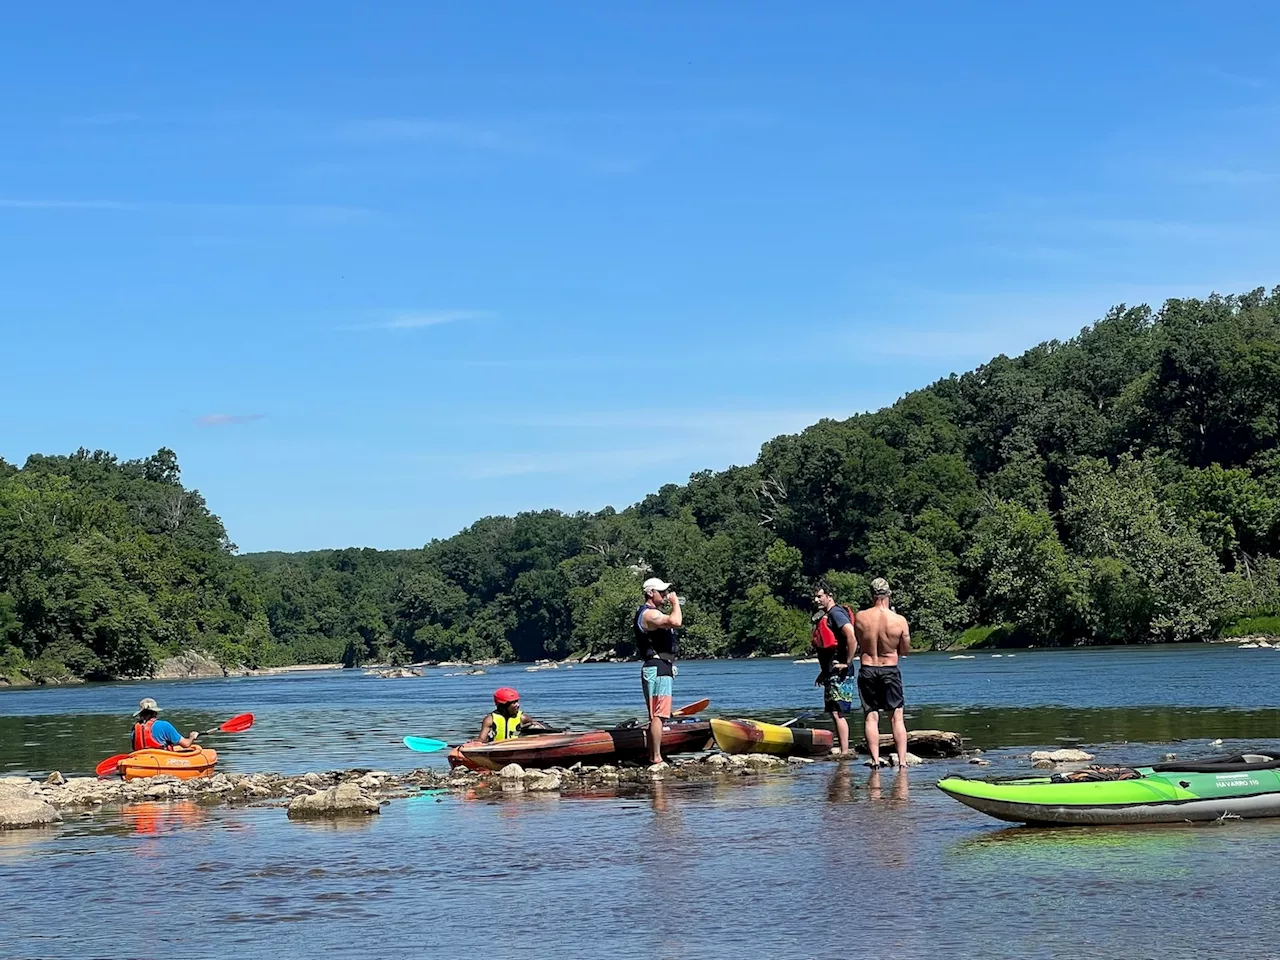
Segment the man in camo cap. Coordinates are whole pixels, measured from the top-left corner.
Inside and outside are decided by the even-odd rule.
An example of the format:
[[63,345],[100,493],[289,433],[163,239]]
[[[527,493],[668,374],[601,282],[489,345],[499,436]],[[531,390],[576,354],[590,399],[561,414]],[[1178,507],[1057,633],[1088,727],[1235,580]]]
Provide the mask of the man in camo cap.
[[864,731],[870,756],[869,765],[876,768],[884,764],[880,756],[879,743],[879,716],[881,710],[890,712],[894,744],[898,766],[905,769],[907,750],[907,733],[903,716],[905,702],[898,659],[910,652],[910,635],[907,620],[889,607],[892,590],[884,578],[876,577],[870,584],[872,599],[871,606],[858,612],[853,621],[860,658],[857,685],[864,716]]

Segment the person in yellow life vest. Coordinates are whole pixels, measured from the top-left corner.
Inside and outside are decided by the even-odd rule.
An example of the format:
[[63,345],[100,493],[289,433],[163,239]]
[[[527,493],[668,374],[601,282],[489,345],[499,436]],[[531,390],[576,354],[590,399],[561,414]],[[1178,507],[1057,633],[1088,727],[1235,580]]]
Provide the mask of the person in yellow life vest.
[[503,687],[494,692],[495,709],[484,718],[478,739],[483,742],[512,739],[520,736],[526,727],[539,727],[541,732],[545,732],[545,726],[539,723],[520,710],[519,694],[513,688]]
[[138,710],[134,715],[136,719],[132,733],[132,750],[189,748],[193,746],[199,734],[194,730],[186,737],[181,736],[175,727],[167,721],[157,719],[160,709],[154,699],[147,697],[140,701]]

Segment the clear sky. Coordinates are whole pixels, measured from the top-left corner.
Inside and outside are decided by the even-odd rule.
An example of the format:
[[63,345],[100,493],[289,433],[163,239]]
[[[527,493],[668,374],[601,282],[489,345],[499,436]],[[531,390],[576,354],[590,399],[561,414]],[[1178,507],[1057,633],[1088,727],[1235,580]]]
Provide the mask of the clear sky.
[[750,462],[770,436],[890,403],[907,390],[1052,337],[1068,338],[1112,306],[1280,283],[1280,6],[1274,3],[976,4],[748,3],[308,3],[10,4],[0,35],[0,456],[20,464],[28,454],[103,448],[130,459],[169,445],[242,550],[419,546],[491,513],[624,506],[697,470]]

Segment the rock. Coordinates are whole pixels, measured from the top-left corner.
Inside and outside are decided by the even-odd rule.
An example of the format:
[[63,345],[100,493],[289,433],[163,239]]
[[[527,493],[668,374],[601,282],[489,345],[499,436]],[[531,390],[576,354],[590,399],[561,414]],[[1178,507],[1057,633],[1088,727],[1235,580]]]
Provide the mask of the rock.
[[1054,762],[1050,760],[1043,759],[1032,762],[1033,767],[1041,769],[1054,767]]
[[812,758],[797,756],[791,756],[786,759],[787,764],[799,765],[810,764],[814,762]]
[[1210,745],[1215,747],[1222,746],[1224,741],[1221,738],[1211,741]]
[[17,785],[0,787],[0,829],[18,829],[61,822],[62,817],[54,807],[42,800],[29,796],[23,788]]
[[1094,759],[1094,755],[1078,749],[1059,749],[1052,751],[1037,751],[1032,753],[1031,757],[1032,761],[1047,761],[1054,763],[1086,762]]
[[11,777],[0,777],[0,788],[9,787],[26,787],[35,782],[29,777],[9,776]]
[[596,774],[603,779],[618,779],[620,775],[618,768],[612,765],[602,765],[596,770]]
[[347,782],[314,794],[295,797],[289,804],[287,814],[290,819],[301,819],[321,817],[358,816],[379,813],[381,808],[378,801],[364,794],[356,784]]
[[357,786],[364,790],[376,790],[381,788],[383,783],[383,778],[372,772],[370,772],[359,778],[356,782]]
[[750,754],[745,757],[745,763],[749,766],[759,768],[766,768],[785,765],[785,761],[781,758],[767,754]]
[[651,780],[657,780],[664,779],[666,772],[670,769],[670,765],[664,761],[660,761],[649,765],[646,769],[647,778]]
[[48,775],[48,777],[42,782],[47,786],[60,786],[67,783],[67,779],[58,771],[54,771]]
[[728,766],[730,762],[729,758],[722,754],[714,754],[706,758],[704,762],[707,766],[714,768],[722,768]]
[[[963,751],[963,739],[958,733],[946,731],[926,729],[908,731],[907,744],[909,751],[921,757],[934,758],[944,758],[959,757]],[[893,749],[892,734],[882,734],[880,746],[882,754]]]
[[499,772],[500,779],[504,781],[513,780],[522,780],[526,774],[524,770],[519,764],[511,763],[503,767]]
[[1177,759],[1176,753],[1167,753],[1163,755],[1163,761],[1173,761]]
[[[910,766],[920,765],[924,762],[923,759],[909,752],[905,756],[905,765]],[[890,754],[889,759],[891,765],[896,765],[897,761],[896,754]]]
[[991,761],[978,757],[974,757],[969,760],[970,764],[986,766],[991,765]]
[[551,774],[549,775],[545,774],[536,777],[525,785],[527,790],[534,792],[543,792],[556,791],[561,789],[562,783],[561,778],[557,775]]
[[187,651],[174,657],[167,658],[160,663],[154,675],[158,679],[173,679],[219,677],[226,676],[227,670],[220,664],[202,651]]

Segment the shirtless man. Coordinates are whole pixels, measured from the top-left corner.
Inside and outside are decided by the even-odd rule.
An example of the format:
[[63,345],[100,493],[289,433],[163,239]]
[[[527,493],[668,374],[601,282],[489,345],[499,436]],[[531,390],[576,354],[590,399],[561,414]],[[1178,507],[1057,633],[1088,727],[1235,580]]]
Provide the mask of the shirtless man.
[[871,758],[869,765],[877,769],[881,764],[879,753],[879,714],[881,710],[891,711],[892,734],[899,768],[906,769],[907,733],[903,717],[904,697],[898,660],[910,652],[910,635],[907,620],[889,608],[891,592],[888,582],[882,578],[875,578],[871,584],[873,602],[869,608],[858,611],[854,619],[854,628],[860,656],[860,667],[857,684],[865,719],[864,730]]

